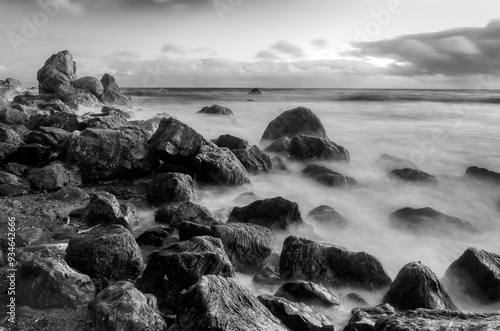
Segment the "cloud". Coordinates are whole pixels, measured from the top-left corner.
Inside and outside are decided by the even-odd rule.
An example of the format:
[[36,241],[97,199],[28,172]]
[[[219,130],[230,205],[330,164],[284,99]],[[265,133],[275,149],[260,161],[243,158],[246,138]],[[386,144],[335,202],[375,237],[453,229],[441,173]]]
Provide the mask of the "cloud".
[[305,54],[302,48],[296,45],[286,41],[280,41],[270,46],[270,49],[278,52],[282,54],[291,56],[295,58],[300,58],[305,56]]
[[326,39],[319,38],[311,41],[310,44],[314,46],[315,48],[319,49],[323,49],[328,48],[330,44],[329,43]]
[[161,52],[164,53],[171,53],[181,55],[185,54],[185,49],[182,47],[178,45],[170,43],[169,43],[162,45]]
[[354,49],[345,54],[364,59],[371,57],[389,59],[393,59],[394,63],[389,68],[388,74],[406,76],[444,75],[454,77],[469,75],[500,75],[500,20],[494,20],[484,27],[472,27],[452,29],[439,32],[405,35],[390,39],[375,41],[353,43]]
[[282,58],[272,51],[266,50],[262,50],[258,52],[255,57],[259,59],[276,60],[281,60]]
[[184,56],[200,57],[217,56],[218,52],[208,47],[200,47],[189,49],[176,44],[168,43],[163,45],[161,49],[161,53],[169,53],[173,55]]

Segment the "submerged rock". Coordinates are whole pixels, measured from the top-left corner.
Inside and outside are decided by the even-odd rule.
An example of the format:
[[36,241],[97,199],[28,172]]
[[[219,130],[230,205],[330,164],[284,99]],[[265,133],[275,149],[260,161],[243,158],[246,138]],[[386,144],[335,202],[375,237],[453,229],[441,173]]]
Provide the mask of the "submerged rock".
[[192,200],[195,197],[193,179],[188,175],[177,173],[164,173],[160,174],[154,175],[152,179],[147,186],[147,201],[154,205],[158,206],[165,203],[178,202],[183,202]]
[[238,137],[227,134],[226,135],[222,135],[217,138],[214,142],[218,147],[225,147],[231,150],[240,149],[245,149],[249,148],[249,144],[248,141]]
[[56,92],[59,85],[70,85],[70,83],[77,79],[76,70],[77,72],[77,67],[72,55],[69,51],[65,50],[55,54],[54,54],[48,59],[46,61],[44,65],[37,73],[37,79],[39,83],[39,93],[42,94]]
[[418,167],[415,164],[410,161],[403,158],[391,155],[386,154],[382,154],[375,162],[374,165],[382,170],[388,172],[392,171],[396,169],[402,169],[407,168],[414,169]]
[[349,162],[350,157],[348,151],[343,147],[334,143],[328,139],[304,135],[298,135],[292,139],[288,148],[288,153],[291,158],[298,160],[328,160]]
[[278,297],[283,297],[291,301],[304,303],[312,306],[326,308],[331,308],[340,305],[338,299],[326,288],[321,285],[310,282],[297,280],[299,281],[289,281],[282,285],[274,295]]
[[282,137],[278,139],[277,139],[268,146],[266,147],[264,151],[267,152],[281,154],[288,154],[288,149],[290,145],[291,140],[287,137]]
[[435,185],[439,184],[438,179],[434,176],[420,170],[408,168],[401,168],[403,169],[398,169],[391,171],[388,175],[392,178],[394,178],[409,182],[418,183],[426,183]]
[[247,93],[250,95],[259,95],[263,93],[257,88],[254,88],[249,92]]
[[284,242],[280,260],[280,274],[283,279],[288,280],[305,280],[315,282],[324,283],[333,286],[347,286],[371,290],[381,289],[387,287],[391,284],[391,280],[387,273],[378,259],[371,255],[364,252],[350,252],[346,248],[325,243],[320,243],[295,236],[289,236]]
[[246,149],[239,149],[233,150],[234,155],[235,155],[248,172],[255,174],[270,171],[273,167],[271,159],[268,155],[263,152],[255,145]]
[[500,184],[500,173],[495,172],[484,168],[481,168],[474,166],[467,168],[465,175],[466,176],[480,180],[485,181],[496,184]]
[[324,225],[333,225],[341,227],[345,227],[348,223],[347,219],[335,210],[332,206],[322,205],[313,209],[308,213],[307,217]]
[[234,115],[232,111],[228,108],[216,105],[211,105],[213,106],[208,106],[203,108],[198,112],[199,114],[218,115],[225,115],[232,116]]
[[356,179],[341,174],[323,166],[313,164],[308,166],[302,170],[302,174],[312,179],[321,184],[332,187],[348,187],[353,185],[357,183]]

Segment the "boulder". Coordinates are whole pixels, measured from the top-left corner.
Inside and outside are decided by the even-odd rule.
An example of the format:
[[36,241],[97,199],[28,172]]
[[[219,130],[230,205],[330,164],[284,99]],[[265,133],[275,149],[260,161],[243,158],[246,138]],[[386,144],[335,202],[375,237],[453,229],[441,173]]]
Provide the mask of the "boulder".
[[297,160],[325,160],[349,162],[350,158],[348,151],[343,147],[334,143],[328,139],[304,135],[298,135],[291,140],[288,150],[290,157]]
[[247,93],[250,95],[259,95],[263,93],[257,88],[254,88],[249,92]]
[[474,166],[467,168],[465,175],[466,177],[473,178],[480,180],[485,181],[496,184],[500,184],[500,173],[499,173],[489,170],[485,168],[481,168]]
[[86,122],[89,128],[109,129],[120,128],[118,127],[128,126],[127,120],[120,115],[104,115],[98,114],[96,115],[92,115]]
[[[295,236],[289,236],[284,242],[279,264],[281,278],[285,280],[304,280],[326,284],[332,286],[346,286],[370,290],[375,290],[387,287],[391,284],[391,280],[387,273],[378,259],[371,255],[364,252],[352,252],[343,247],[325,243],[320,243]],[[303,262],[308,260],[308,264]]]
[[102,129],[86,129],[79,135],[72,136],[68,140],[66,162],[71,165],[78,165],[84,182],[104,181],[112,179],[125,178],[145,175],[149,173],[158,166],[158,161],[153,157],[145,140],[141,139],[141,132],[136,132],[132,130],[119,128],[114,130]]
[[334,326],[332,321],[327,317],[313,308],[303,303],[292,302],[284,298],[272,296],[264,294],[258,296],[258,300],[277,318],[292,331],[334,331]]
[[463,254],[448,267],[443,278],[443,283],[448,290],[461,296],[466,295],[475,299],[484,304],[491,304],[500,302],[500,255],[495,253],[477,249],[472,247],[465,250]]
[[391,285],[390,289],[384,296],[383,301],[388,304],[401,311],[410,310],[414,310],[418,308],[435,309],[439,309],[458,310],[442,286],[435,274],[426,266],[419,262],[413,262],[407,264],[401,269]]
[[277,285],[281,285],[283,282],[280,277],[279,272],[276,268],[272,267],[266,266],[253,277],[252,281],[258,284],[273,286]]
[[73,202],[77,202],[82,200],[86,198],[88,198],[88,194],[83,190],[80,188],[72,186],[67,186],[51,194],[51,196],[53,199],[61,201],[70,203]]
[[154,220],[156,223],[160,223],[170,225],[175,214],[177,207],[176,205],[168,205],[158,209],[154,214]]
[[349,293],[343,298],[342,299],[342,303],[344,306],[357,307],[366,308],[370,306],[366,300],[360,295],[356,293]]
[[0,126],[0,143],[3,143],[12,145],[16,147],[18,147],[24,144],[23,140],[15,131],[10,128],[6,126]]
[[293,302],[299,302],[316,307],[329,308],[341,305],[338,300],[333,293],[332,293],[326,288],[321,285],[310,282],[297,280],[299,281],[290,281],[285,283],[279,288],[275,294],[275,296],[285,298]]
[[179,202],[185,202],[194,199],[195,194],[194,191],[194,186],[192,178],[188,175],[177,173],[165,173],[154,175],[152,179],[147,186],[147,201],[156,206],[166,203]]
[[171,235],[174,229],[169,227],[160,227],[156,228],[148,229],[136,238],[136,241],[140,246],[145,245],[154,246],[158,247],[163,245],[163,240]]
[[305,107],[298,107],[293,109],[286,111],[269,123],[262,136],[262,140],[270,140],[272,141],[282,137],[287,137],[291,139],[299,134],[303,134],[328,139],[323,125],[318,117],[309,109]]
[[103,289],[92,302],[88,304],[87,316],[93,325],[95,331],[117,331],[121,330],[134,331],[166,331],[167,325],[161,316],[158,310],[156,298],[149,294],[143,294],[133,286],[133,284],[127,281],[119,281]]
[[143,258],[139,247],[134,238],[127,229],[120,225],[112,225],[107,227],[99,226],[84,234],[79,238],[71,239],[67,247],[65,259],[69,266],[93,278],[106,278],[110,280],[134,280],[140,275],[144,268]]
[[410,230],[413,232],[419,232],[434,233],[437,229],[441,233],[449,231],[464,231],[477,232],[478,228],[474,225],[457,217],[451,216],[428,207],[416,209],[408,207],[397,210],[390,215],[391,223],[398,228]]
[[416,183],[431,184],[435,185],[439,184],[438,179],[434,176],[420,170],[408,168],[398,169],[394,170],[389,173],[389,177],[412,183]]
[[46,61],[44,65],[37,73],[37,79],[39,83],[39,93],[42,94],[56,92],[58,85],[70,85],[71,82],[77,79],[76,71],[77,67],[70,52],[65,50],[55,54],[54,54],[48,59]]
[[0,109],[0,123],[6,124],[9,125],[22,125],[27,123],[29,119],[30,115],[25,112],[14,108],[3,108],[5,109]]
[[375,325],[379,319],[387,318],[395,314],[395,309],[388,304],[385,304],[370,308],[356,308],[351,311],[352,316],[343,331],[375,331]]
[[274,317],[264,305],[262,305],[254,295],[234,278],[225,278],[213,275],[209,275],[201,278],[202,279],[189,289],[182,298],[177,316],[177,322],[181,330],[224,330],[253,331],[257,330],[262,331],[285,331],[286,329],[280,325],[279,321]]
[[71,83],[72,86],[77,89],[81,89],[89,93],[90,93],[96,97],[100,97],[103,94],[104,90],[102,83],[96,78],[95,77],[85,76],[87,77],[82,77],[76,80]]
[[103,87],[103,92],[99,99],[105,106],[115,106],[122,107],[131,108],[132,106],[131,98],[122,94],[118,86],[115,81],[114,77],[106,73],[100,81]]
[[34,131],[29,132],[29,133],[25,139],[26,144],[30,144],[35,143],[50,147],[51,149],[55,149],[62,143],[71,135],[68,131],[54,127],[42,127],[44,126],[38,128]]
[[387,154],[383,154],[375,161],[374,166],[384,171],[388,172],[392,171],[396,169],[402,169],[407,168],[416,169],[417,167],[415,164],[408,160],[403,158]]
[[179,240],[182,241],[189,240],[194,237],[197,236],[211,236],[212,232],[212,230],[210,226],[204,225],[197,223],[186,221],[179,223]]
[[[40,126],[59,128],[71,132],[78,130],[84,130],[87,126],[82,117],[76,114],[64,112],[59,112],[51,115],[45,120],[47,121],[40,122]],[[31,129],[34,130],[39,128],[32,124]]]
[[313,209],[308,213],[307,217],[323,225],[332,225],[340,227],[344,227],[348,225],[347,219],[336,211],[333,207],[326,205],[322,205]]
[[128,204],[119,204],[115,196],[106,192],[99,192],[92,195],[89,202],[85,208],[82,217],[82,221],[89,226],[102,225],[109,225],[116,224],[121,225],[130,230],[138,221],[134,210]]
[[208,208],[191,202],[185,202],[178,206],[173,214],[171,219],[168,224],[176,229],[183,222],[189,222],[209,226],[220,223]]
[[297,203],[285,199],[281,197],[275,197],[275,198],[260,200],[254,202],[244,207],[234,207],[230,214],[227,223],[234,223],[239,222],[244,223],[251,223],[267,227],[273,230],[288,230],[295,229],[304,225],[299,208]]
[[[105,115],[112,116],[119,116],[125,119],[131,119],[131,116],[129,112],[121,110],[121,109],[113,107],[112,107],[105,106],[101,108],[101,113]],[[156,130],[157,129],[153,130],[156,131]]]
[[233,153],[249,173],[257,174],[270,171],[273,167],[271,159],[267,154],[263,152],[255,145],[245,149],[238,149],[232,150]]
[[210,274],[226,277],[234,277],[234,270],[224,250],[222,240],[207,236],[204,237],[195,237],[190,240],[172,244],[153,253],[142,276],[136,283],[137,287],[144,293],[149,293],[154,295],[158,298],[160,309],[164,312],[176,312],[179,307],[179,303],[182,291],[187,289],[199,281],[202,276]]
[[281,154],[288,154],[288,149],[290,145],[291,140],[287,137],[281,137],[272,142],[271,144],[264,149],[265,152]]
[[72,110],[86,110],[90,108],[97,108],[102,106],[102,105],[98,98],[92,94],[84,91],[79,91],[78,93],[72,94],[64,99],[65,104],[69,106]]
[[317,182],[326,186],[335,187],[348,187],[353,185],[357,183],[356,179],[341,174],[323,166],[312,164],[302,170],[302,174],[309,178],[310,178]]
[[223,115],[232,116],[234,115],[232,111],[228,108],[216,105],[212,105],[212,106],[203,107],[198,113],[200,114],[215,115]]
[[222,135],[217,138],[217,139],[213,141],[218,147],[225,147],[231,150],[240,149],[246,149],[250,146],[249,145],[248,141],[238,137],[227,134],[226,135]]
[[65,261],[57,258],[47,257],[36,257],[24,262],[18,267],[16,281],[16,303],[20,306],[28,306],[35,309],[68,308],[68,307],[75,308],[80,305],[85,304],[94,299],[95,293],[95,288],[89,276],[77,272],[69,267]]
[[57,163],[40,168],[36,168],[29,171],[27,178],[29,182],[31,190],[38,191],[53,191],[58,190],[66,186],[71,185],[77,186],[81,184],[81,178],[78,172],[68,169],[61,164]]
[[200,149],[200,153],[195,158],[193,164],[196,180],[201,182],[223,186],[237,186],[251,183],[250,175],[241,163],[229,149],[225,148],[213,148],[207,147]]
[[49,147],[38,144],[29,144],[18,147],[13,157],[13,160],[18,163],[25,165],[44,165],[48,163],[51,153],[51,148]]

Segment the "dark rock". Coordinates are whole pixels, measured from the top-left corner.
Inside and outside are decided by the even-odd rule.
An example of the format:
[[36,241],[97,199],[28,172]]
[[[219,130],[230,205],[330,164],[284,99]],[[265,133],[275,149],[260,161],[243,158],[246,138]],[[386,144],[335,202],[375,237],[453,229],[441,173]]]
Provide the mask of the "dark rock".
[[102,105],[98,98],[92,94],[87,92],[82,91],[71,95],[65,98],[64,99],[65,104],[69,106],[72,109],[77,110],[84,109],[101,107]]
[[[391,284],[391,280],[379,260],[371,255],[364,252],[351,252],[340,246],[336,246],[326,243],[319,243],[306,239],[293,236],[289,236],[284,242],[280,260],[280,274],[283,280],[296,280],[300,279],[314,282],[323,283],[333,286],[347,286],[371,290],[381,289],[387,287]],[[308,264],[303,262],[308,260]]]
[[86,233],[79,238],[71,239],[67,247],[65,259],[69,266],[93,278],[100,278],[105,277],[111,280],[134,280],[140,275],[144,268],[144,263],[140,249],[130,232],[121,225],[112,225],[107,227],[99,226]]
[[136,222],[137,224],[137,217],[134,210],[129,206],[125,204],[120,205],[115,196],[106,192],[100,192],[92,195],[90,200],[86,207],[82,215],[82,221],[90,226],[119,224],[126,228],[131,229]]
[[193,164],[196,180],[201,182],[223,186],[237,186],[251,183],[250,175],[241,163],[229,149],[225,148],[208,148],[201,148],[199,153],[195,158]]
[[404,168],[402,169],[398,169],[391,171],[388,175],[392,178],[400,179],[401,180],[414,183],[426,183],[436,185],[439,183],[438,179],[434,176],[420,170],[408,168]]
[[249,144],[248,141],[238,137],[227,134],[226,135],[222,135],[217,138],[214,142],[218,147],[225,147],[231,150],[240,149],[245,149],[249,148]]
[[11,125],[24,124],[28,122],[29,116],[28,114],[20,110],[13,108],[3,108],[5,109],[0,109],[0,123]]
[[428,233],[435,233],[436,230],[445,231],[460,231],[464,230],[473,232],[477,232],[478,228],[474,225],[457,217],[448,215],[428,207],[415,209],[407,207],[398,210],[390,215],[390,219],[393,225],[396,227],[413,231],[422,231]]
[[272,162],[269,156],[263,152],[255,145],[251,147],[246,149],[238,149],[232,150],[233,153],[245,168],[249,172],[254,174],[271,171],[272,167]]
[[298,135],[291,140],[288,152],[291,158],[298,160],[328,160],[349,162],[350,158],[348,151],[343,147],[334,143],[328,139],[304,135]]
[[262,136],[262,140],[270,140],[272,141],[282,137],[287,137],[291,139],[299,134],[303,134],[328,139],[323,125],[318,117],[309,109],[305,107],[298,107],[294,109],[286,111],[270,122]]
[[345,227],[348,223],[347,219],[340,214],[332,207],[326,205],[322,205],[313,209],[308,213],[307,217],[322,224],[327,225],[333,225],[341,227]]
[[154,246],[158,247],[163,245],[163,239],[171,235],[174,229],[169,227],[161,227],[149,229],[144,232],[135,239],[139,246],[144,245]]
[[154,221],[157,223],[167,224],[170,225],[175,214],[177,207],[178,206],[170,205],[168,206],[162,207],[157,210],[154,215]]
[[122,94],[117,84],[116,83],[114,78],[110,75],[106,73],[100,81],[103,87],[103,93],[99,99],[105,106],[116,106],[121,107],[131,108],[132,106],[131,98]]
[[407,310],[413,310],[418,308],[435,309],[439,309],[458,310],[444,289],[436,276],[428,267],[418,262],[413,262],[407,264],[400,270],[383,299],[384,302],[389,304],[397,309],[402,311]]
[[392,171],[396,169],[402,169],[407,168],[416,169],[417,167],[415,164],[410,161],[403,158],[386,154],[382,154],[375,162],[374,165],[384,171],[388,172]]
[[0,126],[0,141],[1,143],[10,144],[16,147],[18,147],[24,144],[22,139],[15,131],[8,127],[4,127]]
[[128,131],[116,129],[115,130],[99,129],[85,129],[80,135],[69,137],[68,143],[66,160],[68,164],[76,164],[80,169],[83,181],[88,182],[99,181],[145,175],[149,173],[158,166],[157,160],[153,157],[144,139],[142,141],[140,132]]
[[323,166],[317,165],[312,164],[307,166],[302,172],[304,175],[312,179],[321,184],[332,187],[348,187],[353,185],[357,183],[356,179],[341,174]]
[[30,167],[28,166],[19,164],[14,162],[9,162],[11,163],[6,164],[4,168],[6,171],[19,177],[22,177],[26,175],[30,169]]
[[131,119],[131,115],[127,112],[122,110],[121,109],[112,107],[104,106],[103,108],[102,106],[101,112],[102,114],[112,116],[119,116],[126,119]]
[[76,171],[68,169],[61,164],[52,164],[42,168],[32,169],[28,174],[27,178],[31,189],[41,191],[45,190],[48,191],[53,191],[58,190],[66,186],[71,185],[77,186],[81,184],[81,177]]
[[465,176],[492,183],[499,184],[500,182],[500,173],[495,172],[484,168],[481,168],[473,166],[474,167],[469,167],[466,171]]
[[352,316],[348,323],[344,329],[344,331],[375,331],[375,325],[379,319],[387,318],[395,314],[394,308],[387,304],[383,304],[375,307],[369,308],[356,308],[352,310]]
[[71,83],[72,86],[78,89],[81,89],[92,94],[93,95],[97,97],[99,97],[103,94],[104,90],[102,85],[100,81],[96,78],[95,77],[85,76],[87,77],[82,77],[76,80]]
[[83,190],[77,187],[69,186],[67,186],[51,194],[51,196],[53,199],[61,201],[70,203],[71,202],[77,202],[82,200],[86,198],[88,198],[88,194]]
[[452,292],[463,296],[464,294],[473,298],[482,303],[490,304],[500,302],[500,255],[495,253],[468,247],[460,257],[449,266],[443,278],[443,283],[447,289]]
[[276,268],[272,267],[266,266],[253,277],[252,281],[259,284],[274,286],[275,285],[281,285],[283,282],[280,277],[279,272]]
[[281,197],[275,197],[275,198],[260,200],[254,202],[244,207],[234,207],[228,219],[228,223],[242,222],[243,223],[251,223],[267,227],[273,230],[288,230],[297,228],[304,225],[297,203],[285,199]]
[[20,146],[16,151],[13,157],[14,161],[21,164],[28,165],[42,165],[46,164],[49,160],[51,153],[51,148],[49,147],[38,144],[27,144],[29,145]]
[[177,207],[173,215],[169,224],[173,227],[177,228],[183,222],[190,222],[202,225],[210,226],[220,223],[210,211],[209,209],[203,206],[189,202],[185,202]]
[[[47,127],[54,127],[59,128],[71,132],[78,130],[84,130],[87,126],[82,117],[76,114],[64,112],[60,112],[52,114],[48,117],[46,121],[40,124]],[[38,128],[33,127],[33,130]]]
[[301,302],[316,307],[331,308],[340,305],[338,299],[326,288],[321,285],[305,281],[290,281],[292,282],[287,282],[281,286],[275,294],[275,296],[285,298],[293,302]]
[[36,130],[47,123],[49,116],[50,115],[44,114],[38,114],[30,117],[28,121],[25,125],[29,130]]
[[253,88],[249,93],[248,91],[248,94],[253,95],[259,95],[263,93],[257,88]]
[[94,299],[95,293],[95,288],[89,276],[77,272],[69,267],[65,261],[57,258],[45,257],[47,258],[36,257],[21,264],[17,271],[16,284],[16,303],[20,306],[25,305],[35,309],[65,308],[70,307],[75,308],[80,305],[85,304]]
[[198,113],[200,114],[219,115],[225,115],[232,116],[234,115],[232,111],[228,108],[216,105],[211,105],[213,106],[208,106],[201,109]]
[[177,321],[181,330],[211,330],[266,331],[285,331],[286,329],[280,325],[278,320],[270,313],[268,309],[259,302],[248,289],[243,286],[234,278],[225,278],[212,275],[202,277],[200,281],[190,288],[182,298],[177,316]]
[[212,230],[210,226],[204,225],[197,223],[186,221],[179,223],[179,240],[182,241],[189,240],[194,237],[197,236],[211,236],[212,234]]
[[13,98],[13,102],[16,104],[22,105],[30,107],[35,107],[33,108],[39,107],[45,103],[52,102],[56,102],[57,98],[55,94],[33,94],[30,92],[25,92],[22,94],[18,95]]
[[27,144],[35,143],[50,147],[54,149],[66,139],[70,136],[69,132],[65,130],[53,127],[40,127],[35,131],[31,131],[28,135],[25,140]]
[[145,198],[145,188],[142,184],[141,186],[125,187],[112,187],[114,186],[105,187],[103,190],[114,195],[117,199],[126,200],[137,199],[137,198],[141,199],[141,200]]
[[120,115],[102,115],[98,114],[101,116],[93,116],[86,121],[88,127],[92,128],[107,129],[111,129],[118,128],[124,126],[128,126],[128,123],[126,119]]
[[147,187],[147,201],[156,206],[158,206],[165,203],[190,201],[195,197],[193,179],[187,175],[179,173],[164,173],[162,174],[153,175],[152,181],[150,181]]
[[266,152],[282,154],[288,154],[288,149],[290,145],[291,140],[287,137],[282,137],[278,139],[277,139],[268,146],[266,147],[264,151]]
[[88,305],[87,317],[93,325],[95,331],[125,330],[130,331],[166,331],[167,325],[161,316],[158,310],[156,298],[149,294],[144,294],[135,288],[132,283],[125,281],[120,281],[103,289],[97,296],[95,300]]
[[0,185],[5,184],[15,184],[19,182],[20,182],[20,178],[17,176],[8,172],[0,171]]
[[292,302],[284,298],[267,295],[259,295],[258,299],[271,313],[293,331],[327,331],[325,330],[333,331],[334,329],[333,323],[326,316],[309,306],[302,303]]
[[197,283],[203,275],[211,274],[226,277],[234,277],[234,270],[224,250],[221,240],[207,236],[205,237],[195,237],[190,240],[175,243],[152,254],[145,270],[142,276],[137,282],[137,287],[144,293],[150,293],[158,297],[160,309],[164,312],[176,312],[179,307],[179,303],[182,291]]
[[38,108],[48,111],[52,113],[59,112],[71,112],[71,110],[65,103],[60,100],[56,99],[52,99],[54,100],[46,101],[37,104]]
[[44,65],[37,73],[37,79],[39,83],[39,94],[50,93],[54,93],[59,85],[70,85],[71,82],[77,79],[76,73],[77,67],[70,52],[66,50],[53,55],[48,59],[46,61]]
[[0,185],[0,196],[6,196],[10,197],[24,195],[28,194],[28,188],[26,187],[21,184],[4,184]]
[[356,293],[348,293],[343,299],[341,304],[353,307],[358,307],[365,308],[369,307],[369,305],[367,301],[360,295]]

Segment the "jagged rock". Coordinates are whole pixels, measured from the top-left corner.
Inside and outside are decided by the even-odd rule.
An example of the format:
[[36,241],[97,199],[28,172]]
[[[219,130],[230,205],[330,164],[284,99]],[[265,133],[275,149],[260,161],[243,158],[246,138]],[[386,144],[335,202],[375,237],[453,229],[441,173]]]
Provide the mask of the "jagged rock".
[[333,225],[341,227],[345,227],[348,223],[347,219],[340,214],[332,207],[326,205],[322,205],[313,209],[308,213],[307,217],[324,225]]
[[416,169],[417,167],[415,164],[410,161],[403,158],[391,155],[386,154],[382,154],[375,162],[374,165],[384,171],[388,172],[392,171],[396,169],[400,169],[409,168]]
[[136,242],[140,245],[147,245],[154,246],[158,247],[163,245],[163,239],[171,235],[174,229],[169,227],[161,227],[157,228],[148,229],[136,238]]
[[285,298],[293,302],[301,302],[316,307],[331,308],[340,305],[338,299],[326,288],[321,285],[310,282],[298,280],[300,281],[295,281],[287,282],[281,286],[275,294],[275,296]]
[[[333,286],[347,286],[371,290],[385,288],[391,284],[391,280],[387,273],[378,259],[371,255],[364,252],[350,252],[346,248],[325,243],[320,243],[295,236],[290,236],[284,241],[282,252],[280,258],[280,274],[283,280],[305,280],[314,282],[323,283]],[[302,263],[307,260],[309,263]]]
[[262,140],[275,140],[282,137],[287,137],[291,139],[299,134],[303,134],[328,139],[323,125],[318,117],[309,109],[305,107],[299,107],[286,111],[270,122],[263,134]]
[[88,306],[87,316],[93,325],[95,331],[117,331],[121,330],[134,331],[166,331],[167,325],[161,316],[158,310],[156,298],[149,294],[144,294],[135,288],[132,283],[125,281],[120,281],[103,289],[97,296]]
[[272,267],[266,266],[258,273],[253,277],[252,281],[259,284],[268,285],[281,285],[283,282],[280,277],[279,272],[276,268]]
[[[84,130],[87,126],[82,117],[76,114],[63,112],[59,112],[51,115],[43,122],[40,122],[41,126],[50,127],[54,127],[62,129],[71,132],[78,130]],[[39,128],[32,126],[32,130]]]
[[489,314],[479,313],[472,313],[456,312],[444,310],[436,310],[418,309],[415,311],[409,311],[387,317],[388,318],[379,319],[375,326],[375,330],[394,331],[436,331],[449,330],[472,331],[487,331],[498,330],[500,327],[500,313],[494,313]]
[[242,222],[243,223],[251,223],[267,227],[273,230],[290,230],[304,225],[297,203],[285,199],[281,197],[275,197],[275,198],[260,200],[254,202],[244,207],[234,207],[228,218],[228,223]]
[[395,314],[394,308],[387,304],[383,304],[375,307],[369,308],[356,308],[351,311],[352,316],[348,323],[344,329],[344,331],[375,331],[375,325],[379,319],[387,318]]
[[201,182],[223,186],[237,186],[251,183],[250,175],[241,163],[229,149],[225,148],[217,148],[203,147],[195,158],[193,164],[196,180]]
[[70,85],[71,82],[77,79],[76,72],[77,68],[70,51],[65,50],[55,54],[54,54],[48,59],[46,61],[44,65],[37,73],[37,79],[39,83],[39,93],[42,94],[56,92],[58,85]]
[[179,173],[164,173],[154,175],[152,179],[147,186],[147,201],[156,206],[158,206],[165,203],[190,201],[195,197],[193,179],[187,175]]
[[199,152],[201,146],[213,146],[213,144],[207,140],[193,129],[187,125],[171,117],[169,118],[162,118],[158,128],[149,141],[149,143],[156,157],[167,163],[179,163],[183,164],[187,163],[191,163]]
[[100,81],[103,87],[103,92],[99,99],[104,105],[109,106],[120,106],[128,108],[132,107],[131,98],[122,94],[117,84],[116,83],[114,78],[110,75],[106,73]]
[[23,140],[15,131],[8,127],[6,127],[0,126],[0,141],[1,143],[10,144],[16,147],[23,145]]
[[55,191],[69,185],[73,185],[77,186],[81,184],[81,177],[76,171],[68,169],[61,164],[53,164],[40,168],[36,168],[31,170],[28,174],[27,178],[31,189],[37,191]]
[[16,233],[16,247],[37,246],[42,245],[47,243],[49,239],[47,235],[44,230],[38,227],[30,227],[26,226],[19,229]]
[[413,232],[418,231],[423,231],[427,233],[435,233],[436,230],[443,231],[459,231],[464,230],[473,232],[477,232],[478,228],[474,225],[457,217],[448,215],[428,207],[416,209],[408,207],[398,210],[390,215],[390,220],[395,227],[410,230]]
[[98,98],[94,95],[90,93],[84,91],[80,91],[76,93],[69,96],[64,99],[65,104],[69,106],[72,109],[77,110],[90,108],[94,108],[101,107],[102,105]]
[[50,156],[51,152],[51,148],[49,147],[38,144],[29,144],[22,146],[18,147],[13,158],[15,162],[26,165],[42,165],[48,163]]
[[68,131],[54,127],[45,127],[41,126],[35,131],[30,131],[25,140],[27,144],[35,143],[50,147],[54,149],[60,144],[64,142],[70,135]]
[[126,228],[131,229],[134,224],[137,223],[137,217],[134,210],[128,204],[119,204],[115,196],[106,192],[100,192],[92,195],[82,215],[82,221],[90,226],[119,224]]
[[182,298],[177,316],[177,321],[181,330],[224,330],[253,331],[257,330],[262,331],[285,331],[286,329],[280,325],[277,319],[270,313],[268,309],[259,302],[248,289],[243,286],[234,278],[225,278],[212,275],[202,277],[200,281],[190,288]]
[[238,137],[227,134],[226,135],[222,135],[217,138],[214,142],[218,147],[225,147],[231,150],[240,149],[246,149],[250,146],[249,145],[248,141]]
[[141,139],[141,133],[130,130],[125,128],[111,130],[105,129],[86,129],[79,135],[70,137],[68,140],[66,162],[71,165],[77,165],[80,169],[83,181],[88,182],[99,181],[145,175],[148,174],[157,167],[158,161],[153,157],[145,140]]
[[77,187],[69,186],[67,186],[51,194],[52,198],[57,200],[70,203],[71,202],[75,202],[80,201],[88,197],[88,194],[83,190]]
[[409,182],[416,183],[426,183],[436,185],[439,183],[438,179],[434,176],[420,170],[408,168],[404,168],[402,169],[398,169],[391,171],[388,175],[392,178],[394,178]]
[[75,307],[89,302],[94,299],[95,293],[95,288],[89,276],[77,272],[69,267],[65,261],[57,258],[45,257],[36,257],[22,263],[17,272],[16,283],[16,303],[20,306],[28,306],[35,309],[43,309]]
[[79,238],[71,239],[67,247],[65,259],[69,266],[93,278],[106,278],[110,280],[134,280],[140,275],[144,268],[144,263],[140,249],[134,238],[127,229],[120,225],[112,225],[107,227],[99,226],[86,233]]
[[179,240],[182,241],[189,240],[194,237],[197,236],[211,236],[212,232],[212,230],[210,226],[204,225],[197,223],[186,221],[179,223]]
[[247,93],[250,95],[259,95],[263,93],[257,88],[254,88],[249,92]]
[[288,150],[290,157],[297,160],[327,160],[349,162],[350,158],[348,151],[343,147],[334,143],[328,139],[304,135],[298,135],[291,140]]
[[246,149],[238,149],[232,150],[233,153],[245,168],[248,172],[256,174],[256,173],[269,172],[272,168],[272,164],[271,159],[268,155],[261,151],[258,147],[254,145]]
[[443,283],[449,291],[461,295],[466,295],[476,299],[482,303],[489,304],[500,302],[500,255],[495,253],[470,247],[462,255],[449,266],[443,278]]
[[320,312],[307,305],[302,303],[292,302],[284,298],[267,295],[259,295],[258,299],[262,304],[268,308],[271,313],[293,331],[327,331],[325,330],[333,331],[334,329],[333,322]]
[[0,171],[0,185],[5,184],[15,184],[19,182],[20,180],[21,179],[17,176],[8,172]]
[[500,173],[495,172],[484,168],[481,168],[474,166],[467,168],[465,175],[466,176],[480,180],[485,181],[492,183],[499,184],[500,182]]
[[137,287],[144,293],[150,293],[158,297],[160,309],[164,312],[176,312],[179,307],[179,303],[182,291],[197,283],[203,275],[211,274],[226,277],[234,277],[234,270],[224,250],[222,240],[206,236],[204,237],[195,237],[190,240],[177,243],[161,249],[151,255],[147,266],[142,276],[137,282]]
[[413,262],[407,264],[400,270],[383,299],[384,302],[389,304],[397,309],[402,311],[407,310],[413,310],[418,308],[435,309],[439,309],[458,310],[444,289],[436,276],[428,267],[419,262]]
[[93,95],[97,97],[99,97],[103,94],[104,90],[102,83],[96,78],[95,77],[85,76],[87,77],[82,77],[72,82],[71,84],[74,88],[81,89],[92,94]]
[[353,185],[357,183],[356,179],[341,174],[323,166],[312,164],[307,166],[302,172],[305,176],[310,178],[321,184],[332,187],[348,187]]
[[6,124],[9,125],[21,125],[27,123],[29,119],[29,115],[26,113],[20,110],[13,108],[3,108],[5,109],[0,109],[0,123]]
[[218,115],[225,115],[232,116],[234,115],[232,111],[228,108],[216,105],[211,105],[213,106],[208,106],[203,108],[198,112],[199,114]]
[[284,154],[288,154],[288,149],[290,145],[291,140],[287,137],[282,137],[278,139],[277,139],[270,144],[270,145],[266,147],[264,151],[266,152]]
[[121,127],[128,126],[127,120],[120,115],[104,115],[98,114],[96,115],[91,115],[91,118],[86,121],[87,125],[91,128],[108,129],[112,129]]
[[185,202],[177,207],[169,223],[171,226],[177,228],[183,222],[190,222],[202,225],[210,226],[216,224],[220,223],[208,208],[191,202]]

